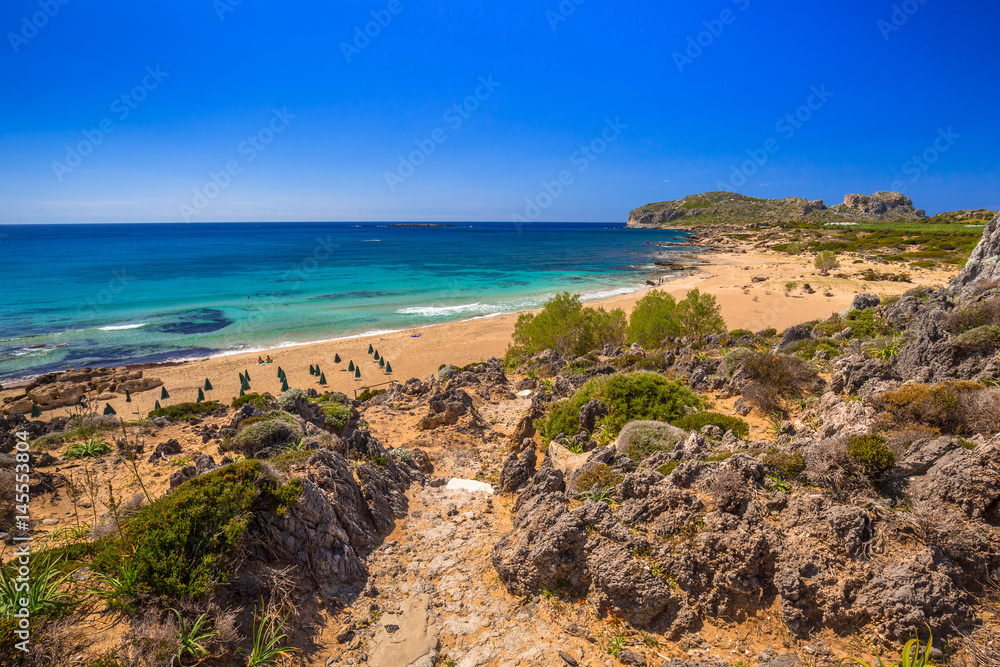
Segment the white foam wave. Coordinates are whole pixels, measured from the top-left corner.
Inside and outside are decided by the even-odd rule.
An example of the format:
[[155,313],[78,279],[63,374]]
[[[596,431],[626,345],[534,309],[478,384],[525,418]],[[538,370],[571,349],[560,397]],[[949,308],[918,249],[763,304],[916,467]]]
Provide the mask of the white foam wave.
[[140,328],[145,326],[148,324],[143,322],[144,323],[138,323],[122,325],[114,325],[102,327],[98,327],[99,330],[104,331],[113,331],[128,330]]

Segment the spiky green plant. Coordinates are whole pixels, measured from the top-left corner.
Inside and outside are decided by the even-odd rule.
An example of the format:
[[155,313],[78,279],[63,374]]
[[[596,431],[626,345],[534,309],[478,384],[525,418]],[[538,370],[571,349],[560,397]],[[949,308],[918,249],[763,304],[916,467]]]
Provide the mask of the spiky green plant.
[[184,619],[176,609],[171,608],[167,610],[174,613],[178,621],[179,628],[178,635],[179,646],[176,656],[179,664],[183,665],[184,656],[191,656],[199,662],[211,656],[209,650],[204,646],[204,642],[219,635],[217,631],[207,631],[206,627],[209,621],[207,612],[198,617],[190,629],[187,628]]
[[16,565],[10,564],[0,569],[0,617],[11,617],[23,608],[22,602],[27,601],[26,607],[30,616],[58,616],[67,612],[80,602],[67,585],[71,575],[70,571],[65,571],[62,560],[44,555],[34,556],[30,566],[31,572],[28,578],[28,590],[18,590],[24,582],[18,582],[19,575]]
[[291,657],[294,653],[301,652],[298,648],[281,646],[289,636],[282,632],[288,616],[280,617],[275,613],[267,613],[262,616],[255,615],[252,639],[252,649],[248,651],[244,649],[240,649],[247,657],[247,667],[259,667],[277,664],[279,659]]
[[[904,646],[899,660],[891,663],[889,667],[934,667],[930,661],[930,655],[933,644],[933,634],[929,625],[925,624],[929,632],[929,637],[926,643],[922,645],[918,634],[917,638],[908,641]],[[854,662],[865,667],[874,667],[873,665],[855,657],[849,657],[840,660],[837,664],[841,667],[846,662]],[[881,656],[875,656],[879,667],[885,667]]]
[[76,459],[102,456],[112,451],[112,447],[108,443],[92,439],[87,441],[74,444],[67,448],[63,455],[66,459]]

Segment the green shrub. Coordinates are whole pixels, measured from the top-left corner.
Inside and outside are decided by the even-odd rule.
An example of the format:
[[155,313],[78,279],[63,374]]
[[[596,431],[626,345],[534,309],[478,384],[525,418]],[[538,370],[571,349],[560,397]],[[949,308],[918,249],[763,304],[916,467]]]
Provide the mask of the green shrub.
[[949,313],[945,323],[947,329],[953,333],[959,334],[983,327],[1000,324],[1000,297],[993,297],[982,302],[959,308]]
[[268,460],[268,464],[277,470],[288,473],[292,465],[300,465],[305,464],[308,460],[316,451],[316,449],[302,449],[300,450],[288,451],[278,455]]
[[243,396],[233,399],[230,407],[239,408],[247,404],[251,404],[256,408],[263,411],[276,407],[275,399],[270,394],[248,393]]
[[620,484],[623,479],[622,475],[606,464],[598,464],[581,476],[577,484],[577,488],[578,492],[583,493],[591,492],[595,490],[608,490]]
[[331,401],[322,404],[322,409],[324,417],[324,423],[327,428],[339,435],[343,434],[351,418],[352,410],[346,406],[338,402]]
[[822,275],[827,276],[831,270],[839,267],[840,265],[836,255],[831,249],[827,251],[823,251],[818,253],[815,259],[815,265]]
[[270,417],[253,423],[241,430],[232,441],[232,448],[248,456],[255,456],[263,450],[288,444],[301,436],[286,421],[279,418]]
[[694,289],[679,303],[669,294],[653,289],[638,301],[632,312],[628,328],[628,339],[648,349],[658,349],[665,338],[675,338],[683,336],[700,337],[707,334],[726,333],[725,323],[721,316],[719,307],[714,296],[701,293],[698,289]]
[[652,454],[658,452],[671,452],[689,436],[686,432],[672,425],[655,421],[634,421],[625,425],[618,436],[619,446],[622,452],[636,462],[642,461]]
[[627,331],[629,341],[635,342],[647,349],[655,349],[661,347],[663,339],[681,337],[681,326],[677,316],[677,303],[673,296],[667,293],[655,289],[650,291],[637,302],[631,314]]
[[738,417],[725,415],[716,412],[704,411],[690,414],[672,422],[677,427],[690,431],[700,431],[704,426],[711,425],[720,427],[724,432],[732,431],[736,437],[742,440],[748,440],[750,435],[750,427],[746,421]]
[[49,450],[57,448],[66,441],[62,433],[51,433],[38,438],[32,443],[32,447],[39,450]]
[[754,352],[742,358],[739,367],[749,379],[781,396],[801,396],[805,394],[818,392],[824,386],[815,366],[811,363],[798,357],[782,354],[775,355],[769,352]]
[[508,356],[526,356],[550,349],[564,355],[582,355],[592,350],[599,349],[606,344],[619,345],[624,342],[627,321],[624,311],[616,309],[609,313],[601,309],[584,308],[578,295],[563,292],[549,300],[538,314],[524,313],[517,319],[513,336],[515,346],[508,352]]
[[763,459],[763,464],[771,468],[783,478],[787,480],[795,479],[805,468],[805,460],[803,454],[799,452],[788,452],[773,448],[766,453]]
[[948,381],[935,385],[908,383],[895,390],[883,393],[873,401],[875,407],[885,412],[896,425],[920,424],[940,429],[943,433],[958,434],[973,432],[991,432],[995,430],[997,417],[996,392],[992,390],[986,391],[984,386],[978,382]]
[[366,402],[372,398],[381,394],[385,394],[387,390],[383,389],[372,390],[367,388],[356,398],[360,402]]
[[191,402],[168,406],[153,410],[148,414],[149,418],[160,417],[167,417],[174,421],[181,421],[199,417],[207,413],[212,412],[221,407],[219,403],[215,401],[206,401],[201,403],[195,403]]
[[680,322],[682,334],[686,336],[700,337],[711,334],[726,333],[727,328],[716,299],[713,295],[701,292],[696,288],[687,293],[686,298],[677,304],[677,317]]
[[725,355],[719,369],[719,374],[730,380],[735,373],[741,366],[745,360],[756,353],[754,349],[746,347],[739,347],[732,350]]
[[248,460],[213,471],[184,483],[172,493],[139,511],[133,520],[123,526],[122,532],[94,561],[94,569],[114,577],[125,577],[124,568],[135,568],[136,595],[147,594],[158,596],[167,601],[188,598],[202,599],[211,594],[216,584],[229,582],[232,578],[236,559],[246,543],[256,512],[267,511],[283,515],[293,506],[301,491],[301,483],[296,480],[284,485],[266,475],[260,461]]
[[976,351],[983,352],[989,352],[997,350],[1000,346],[1000,325],[994,324],[974,328],[954,337],[950,340],[950,344],[960,350],[970,352]]
[[785,352],[792,354],[807,360],[814,358],[817,353],[821,351],[827,352],[831,359],[840,356],[842,351],[838,342],[831,338],[810,338],[798,341],[785,348]]
[[893,467],[896,462],[896,456],[888,446],[885,437],[878,435],[861,435],[852,437],[849,441],[848,455],[861,465],[867,475],[873,478],[879,477]]
[[667,476],[675,470],[680,463],[679,461],[671,461],[657,468],[656,471],[662,475]]
[[622,373],[596,378],[587,382],[574,396],[553,405],[548,416],[540,423],[543,438],[550,439],[561,433],[572,435],[579,431],[578,418],[580,409],[585,403],[598,398],[609,408],[610,414],[603,420],[610,430],[612,436],[616,436],[628,422],[640,420],[669,421],[678,419],[686,414],[688,408],[701,409],[705,402],[679,381],[668,379],[655,373],[638,372],[634,373]]

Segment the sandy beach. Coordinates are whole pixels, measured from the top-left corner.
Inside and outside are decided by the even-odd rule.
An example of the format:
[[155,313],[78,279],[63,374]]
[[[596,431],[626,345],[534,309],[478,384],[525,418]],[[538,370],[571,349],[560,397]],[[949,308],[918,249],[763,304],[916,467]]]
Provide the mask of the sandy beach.
[[[414,377],[423,379],[446,363],[460,366],[506,353],[518,314],[511,314],[449,323],[413,329],[282,348],[266,352],[235,354],[149,368],[145,375],[162,379],[170,394],[170,404],[195,400],[207,377],[214,388],[206,398],[228,402],[240,392],[239,373],[249,372],[252,391],[279,394],[278,365],[286,372],[290,386],[341,391],[352,397],[356,391]],[[699,255],[700,266],[674,280],[624,295],[587,303],[589,307],[622,308],[628,313],[649,289],[665,289],[679,299],[694,287],[716,296],[729,329],[765,330],[772,327],[780,331],[796,323],[826,318],[849,307],[856,293],[899,294],[920,284],[943,284],[951,275],[946,271],[922,270],[913,273],[913,283],[866,282],[819,275],[808,257],[755,252],[749,246]],[[120,396],[107,401],[122,415],[148,413],[161,393],[158,389],[134,395],[130,406]],[[387,377],[367,353],[370,344],[391,363],[394,373]],[[309,372],[309,366],[317,363],[326,375],[327,385],[322,388]],[[360,381],[345,369],[352,360],[361,367]],[[270,354],[275,364],[258,367],[258,356]],[[786,295],[786,283],[796,281],[798,286]],[[20,393],[5,388],[0,398]],[[813,292],[807,294],[801,286],[809,284]],[[334,364],[335,354],[341,356],[342,364]],[[866,265],[856,265],[851,270],[862,271]]]

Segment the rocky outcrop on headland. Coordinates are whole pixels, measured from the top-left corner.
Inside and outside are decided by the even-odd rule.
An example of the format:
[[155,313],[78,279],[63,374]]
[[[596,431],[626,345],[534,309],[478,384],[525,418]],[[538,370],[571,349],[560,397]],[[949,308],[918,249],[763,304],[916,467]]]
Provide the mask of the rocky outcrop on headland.
[[845,196],[843,204],[828,206],[821,200],[812,201],[798,197],[779,199],[765,199],[750,197],[727,191],[719,191],[692,195],[680,200],[653,203],[631,211],[628,220],[628,227],[658,227],[677,221],[681,224],[751,224],[781,221],[842,222],[873,220],[913,220],[923,218],[926,213],[921,209],[915,209],[910,199],[901,193],[889,192],[878,192],[871,195],[852,194]]
[[974,250],[969,260],[961,272],[951,283],[951,287],[966,291],[975,286],[1000,281],[1000,226],[1000,212],[990,222],[984,231],[983,238]]
[[8,414],[15,412],[29,413],[33,403],[43,410],[75,405],[83,396],[105,400],[116,395],[124,395],[126,391],[135,394],[159,387],[164,383],[158,378],[145,377],[143,370],[131,370],[127,368],[86,368],[46,374],[32,380],[19,394],[6,397],[0,412]]

